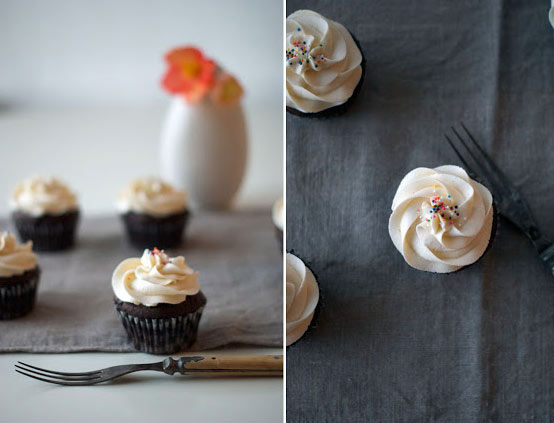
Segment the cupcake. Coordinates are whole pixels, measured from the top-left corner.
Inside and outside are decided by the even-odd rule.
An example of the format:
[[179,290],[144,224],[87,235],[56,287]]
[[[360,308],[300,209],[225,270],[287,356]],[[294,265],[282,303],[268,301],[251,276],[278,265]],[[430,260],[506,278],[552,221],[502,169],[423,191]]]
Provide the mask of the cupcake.
[[283,248],[283,235],[284,213],[284,207],[283,200],[282,198],[275,202],[272,209],[272,218],[275,230],[275,233],[281,249]]
[[475,262],[483,255],[492,239],[495,225],[493,199],[488,189],[479,183],[471,179],[463,169],[457,166],[446,165],[434,169],[424,168],[417,168],[408,173],[401,182],[393,200],[392,211],[389,222],[389,234],[395,246],[409,265],[419,270],[440,273],[447,273],[456,271]]
[[199,323],[206,301],[197,280],[198,274],[186,264],[182,256],[170,258],[163,250],[145,250],[141,258],[129,258],[120,263],[116,268],[112,277],[115,307],[122,320],[124,328],[137,350],[155,354],[171,354],[188,348],[195,342]]
[[286,257],[286,345],[288,346],[299,340],[307,330],[313,318],[315,310],[319,300],[319,289],[315,278],[313,274],[299,258],[287,252]]
[[350,33],[343,25],[328,19],[313,11],[307,10],[298,10],[286,18],[286,99],[287,111],[302,116],[327,115],[344,110],[344,106],[359,90],[363,74],[363,57],[358,45]]
[[37,264],[37,257],[32,251],[32,242],[28,242],[23,245],[18,244],[14,235],[5,232],[0,235],[0,320],[6,320],[20,317],[28,313],[33,309],[40,275],[40,270]]
[[186,203],[186,196],[184,192],[177,190],[172,186],[157,178],[140,178],[132,182],[120,193],[116,204],[125,226],[129,239],[133,245],[141,249],[156,246],[160,248],[170,248],[179,246],[183,240],[183,235],[189,214]]
[[12,211],[12,217],[20,237],[24,241],[31,240],[36,251],[54,251],[67,249],[73,245],[79,216],[79,212],[75,194],[64,183],[53,177],[46,178],[37,176],[28,179],[19,184],[12,193],[10,204]]

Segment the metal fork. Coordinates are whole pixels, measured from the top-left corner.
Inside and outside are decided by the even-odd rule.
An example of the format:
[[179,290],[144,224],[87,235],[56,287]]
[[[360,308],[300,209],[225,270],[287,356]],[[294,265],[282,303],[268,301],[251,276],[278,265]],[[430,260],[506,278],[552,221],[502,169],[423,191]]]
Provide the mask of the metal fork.
[[[446,139],[466,169],[470,177],[484,183],[490,189],[499,212],[520,230],[531,240],[541,259],[554,276],[554,244],[542,234],[538,228],[527,204],[515,187],[492,160],[479,144],[463,123],[460,123],[464,133],[459,132],[455,127],[450,127],[455,137],[468,153],[465,157],[455,145],[451,138],[445,133]],[[475,165],[476,171],[469,164],[470,160]]]
[[73,386],[79,386],[92,385],[108,381],[130,373],[147,370],[163,372],[170,375],[178,372],[183,375],[208,376],[283,376],[283,355],[263,355],[251,356],[223,355],[221,356],[190,356],[182,357],[177,360],[170,357],[160,362],[142,364],[120,365],[94,371],[73,373],[54,371],[19,362],[15,366],[15,371],[26,376],[42,381],[60,385]]

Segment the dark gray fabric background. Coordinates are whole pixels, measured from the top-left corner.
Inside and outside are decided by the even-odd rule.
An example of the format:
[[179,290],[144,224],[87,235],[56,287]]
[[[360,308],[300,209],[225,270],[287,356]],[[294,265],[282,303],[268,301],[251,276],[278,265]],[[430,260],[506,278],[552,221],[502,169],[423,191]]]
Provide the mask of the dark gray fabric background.
[[[200,323],[198,338],[192,350],[204,350],[232,343],[237,343],[278,347],[282,345],[282,261],[269,210],[255,212],[216,213],[212,212],[193,212],[187,230],[187,240],[183,248],[167,250],[171,256],[184,255],[188,264],[199,272],[199,283],[208,301]],[[127,339],[119,317],[114,309],[111,276],[118,263],[129,257],[141,257],[142,251],[131,247],[124,238],[123,225],[117,218],[85,218],[81,223],[76,247],[68,251],[52,253],[39,253],[39,261],[42,271],[35,310],[23,318],[0,322],[0,352],[64,352],[87,351],[127,352],[136,351]],[[5,219],[0,219],[0,232],[9,227]]]
[[441,136],[453,124],[463,120],[525,196],[545,233],[554,238],[554,107],[554,31],[547,20],[549,1],[442,1],[335,1],[287,0],[287,14],[306,7],[344,24],[360,42],[368,65],[362,90],[345,115],[326,119],[301,118],[287,113],[287,248],[306,261],[319,279],[322,300],[314,327],[300,341],[287,350],[287,420],[295,422],[554,422],[554,278],[543,268],[529,242],[501,218],[492,248],[478,264],[447,276],[418,271],[408,266],[390,241],[387,228],[392,198],[402,177],[414,167],[460,164]]

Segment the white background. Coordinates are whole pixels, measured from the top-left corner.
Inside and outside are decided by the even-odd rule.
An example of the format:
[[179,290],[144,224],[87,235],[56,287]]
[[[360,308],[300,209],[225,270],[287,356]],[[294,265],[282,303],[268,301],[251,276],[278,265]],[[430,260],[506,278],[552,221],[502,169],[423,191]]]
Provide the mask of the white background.
[[282,48],[282,3],[274,0],[142,1],[120,0],[116,1],[0,0],[0,216],[8,212],[7,200],[14,185],[23,178],[35,174],[54,174],[66,181],[78,193],[84,214],[112,214],[114,198],[121,187],[135,177],[158,174],[159,136],[164,116],[171,99],[159,86],[165,68],[163,55],[171,47],[192,44],[200,47],[241,81],[246,91],[244,102],[249,130],[249,160],[246,177],[237,201],[239,207],[267,207],[282,194],[283,161]]

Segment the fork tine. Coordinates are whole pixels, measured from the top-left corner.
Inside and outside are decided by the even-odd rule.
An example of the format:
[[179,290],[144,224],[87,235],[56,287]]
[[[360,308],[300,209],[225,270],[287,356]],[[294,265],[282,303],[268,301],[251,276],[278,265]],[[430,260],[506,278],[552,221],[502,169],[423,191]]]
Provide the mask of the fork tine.
[[15,367],[24,371],[37,375],[47,377],[58,380],[73,381],[86,381],[98,379],[102,376],[61,376],[54,374],[45,373],[30,369],[21,366],[15,365]]
[[[33,369],[52,374],[52,375],[69,376],[86,376],[95,374],[100,373],[100,370],[96,371],[71,373],[54,371],[38,367],[18,361],[18,363],[22,365],[30,368]],[[26,370],[28,369],[23,369]]]
[[467,143],[455,128],[451,127],[452,130],[460,142],[464,147],[480,170],[482,177],[486,178],[486,179],[493,190],[497,192],[497,193],[503,190],[502,184],[502,180],[499,180],[499,175],[495,174],[494,170],[491,171],[483,162],[483,161],[478,159],[473,151],[469,147]]
[[455,146],[451,139],[446,134],[444,135],[451,147],[464,166],[466,170],[471,178],[476,179],[477,177],[476,173],[473,170],[469,165]]
[[28,374],[22,371],[16,369],[15,371],[21,374],[37,380],[54,384],[69,386],[82,386],[91,385],[100,382],[100,380],[98,381],[60,381],[43,378],[30,374]]
[[475,139],[473,136],[462,122],[460,122],[460,124],[466,133],[469,137],[473,144],[478,150],[482,155],[483,157],[494,171],[500,176],[504,179],[508,180],[507,179],[502,171],[498,167],[490,157],[483,149]]

